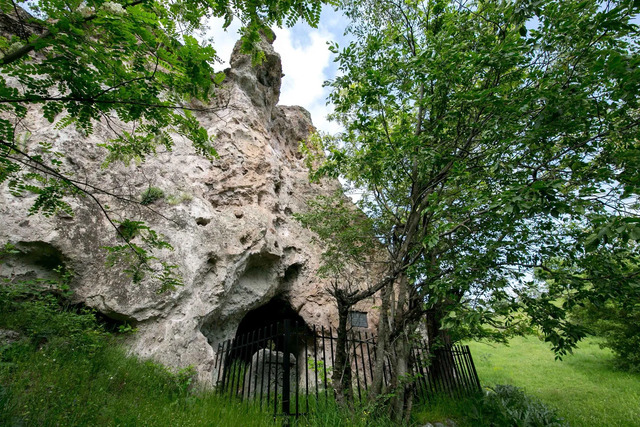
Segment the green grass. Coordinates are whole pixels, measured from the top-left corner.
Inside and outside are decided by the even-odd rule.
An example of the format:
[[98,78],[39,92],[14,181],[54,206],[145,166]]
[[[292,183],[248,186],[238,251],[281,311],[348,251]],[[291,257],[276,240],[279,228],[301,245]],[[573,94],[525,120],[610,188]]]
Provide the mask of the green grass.
[[273,422],[269,415],[254,407],[224,398],[210,391],[197,391],[189,390],[188,376],[175,375],[157,364],[140,361],[124,354],[123,350],[116,346],[106,346],[90,354],[52,349],[23,349],[17,357],[5,357],[6,362],[0,368],[0,381],[3,385],[0,400],[0,425],[30,425],[45,426],[49,425],[82,426],[86,425],[169,426],[212,425],[221,426],[273,426]]
[[460,427],[478,427],[477,420],[473,420],[473,415],[476,413],[479,406],[479,399],[470,398],[462,399],[454,399],[444,396],[438,396],[430,402],[416,405],[413,411],[413,418],[421,425],[428,423],[435,424],[437,421],[446,425],[447,420],[452,420]]
[[512,339],[509,346],[480,343],[469,343],[481,383],[486,386],[494,384],[511,384],[523,388],[527,394],[537,397],[548,405],[557,408],[559,414],[572,426],[640,426],[640,375],[619,371],[614,368],[613,357],[610,351],[599,347],[596,339],[586,339],[573,354],[565,357],[563,361],[556,361],[547,344],[534,337],[520,337]]
[[[256,403],[243,402],[220,395],[212,390],[190,389],[188,376],[171,373],[158,364],[142,361],[126,355],[123,349],[113,343],[90,353],[62,350],[53,343],[42,349],[25,344],[12,345],[13,350],[5,348],[0,368],[0,425],[51,426],[226,426],[234,427],[265,426],[273,427],[281,425],[282,418],[273,419],[271,406],[260,409]],[[313,410],[310,415],[291,420],[291,425],[315,427],[381,427],[390,425],[383,417],[372,418],[365,408],[357,408],[352,415],[342,411],[332,402],[324,402],[319,410]]]

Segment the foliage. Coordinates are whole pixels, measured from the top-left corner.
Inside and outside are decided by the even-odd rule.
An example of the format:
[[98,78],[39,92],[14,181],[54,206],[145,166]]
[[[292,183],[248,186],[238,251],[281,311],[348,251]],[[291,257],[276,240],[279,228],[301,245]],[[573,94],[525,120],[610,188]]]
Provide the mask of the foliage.
[[193,200],[193,196],[190,194],[185,192],[181,192],[181,193],[177,195],[171,194],[166,197],[167,202],[168,204],[173,206],[178,205],[182,203],[187,203]]
[[173,250],[173,247],[153,230],[142,222],[126,219],[122,221],[114,221],[119,224],[117,231],[125,244],[105,247],[107,251],[107,266],[111,267],[117,264],[127,266],[124,270],[132,279],[134,283],[140,283],[148,273],[156,274],[161,285],[156,292],[161,293],[183,285],[181,276],[174,274],[174,270],[179,267],[158,259],[149,252],[156,250]]
[[0,425],[27,424],[95,425],[120,424],[167,425],[169,419],[171,424],[192,425],[208,425],[212,419],[221,420],[222,425],[269,425],[269,418],[254,408],[241,408],[214,394],[199,391],[194,387],[195,371],[191,366],[174,372],[159,364],[141,361],[127,355],[115,339],[97,319],[93,311],[72,306],[66,282],[69,276],[62,273],[61,280],[3,283],[0,287],[0,328],[18,331],[22,337],[18,342],[0,344]]
[[[372,222],[372,229],[389,254],[385,270],[370,290],[383,290],[380,328],[390,328],[379,341],[397,362],[392,379],[401,377],[408,354],[405,336],[424,317],[429,343],[452,339],[447,330],[461,330],[470,336],[502,340],[531,326],[540,329],[559,358],[572,350],[587,331],[567,318],[570,308],[584,299],[598,298],[613,287],[590,286],[602,280],[626,282],[625,289],[639,284],[634,268],[616,268],[624,256],[634,261],[638,254],[638,157],[640,90],[638,27],[631,21],[640,11],[640,3],[631,1],[572,0],[512,1],[402,1],[370,0],[344,2],[354,40],[344,47],[332,44],[340,72],[329,84],[336,118],[345,130],[336,136],[311,140],[307,150],[314,177],[339,176],[364,193],[359,205]],[[316,216],[330,226],[334,219],[327,208]],[[397,400],[394,411],[398,414],[412,405]],[[615,253],[607,260],[598,259],[602,253]]]
[[[27,1],[0,0],[0,14],[4,25],[0,37],[0,184],[6,184],[15,197],[30,193],[37,195],[28,214],[41,213],[48,217],[60,211],[72,214],[68,197],[87,196],[113,224],[105,197],[132,204],[138,202],[118,195],[96,183],[92,183],[73,175],[73,161],[55,140],[34,141],[27,125],[32,115],[41,116],[60,130],[71,126],[84,135],[94,134],[98,125],[105,140],[87,150],[107,153],[103,164],[140,162],[160,149],[171,151],[176,137],[189,139],[197,153],[210,159],[216,156],[212,137],[198,122],[196,113],[210,111],[215,108],[200,106],[208,104],[224,78],[224,73],[215,73],[212,66],[217,59],[215,48],[207,41],[201,42],[194,37],[206,27],[207,18],[222,17],[226,29],[235,18],[242,22],[242,50],[259,63],[264,56],[257,46],[261,31],[268,31],[271,25],[292,25],[300,19],[317,26],[323,0],[307,0],[252,2],[221,0],[173,1],[124,0],[108,1],[102,0],[80,1],[45,0]],[[179,281],[174,267],[157,270],[156,277],[160,280]],[[140,259],[144,254],[130,246],[133,258]],[[174,284],[163,282],[162,288],[171,288]]]
[[157,187],[148,187],[141,195],[140,200],[140,204],[144,205],[148,205],[158,200],[162,199],[165,195],[163,190]]
[[640,355],[638,351],[640,347],[640,302],[640,297],[627,297],[619,300],[609,299],[605,303],[597,305],[591,302],[586,303],[583,307],[576,307],[573,312],[574,316],[594,334],[603,339],[601,346],[611,349],[616,356],[616,364],[619,368],[633,372],[640,372]]
[[[56,424],[73,426],[122,424],[131,425],[211,425],[212,419],[219,426],[273,426],[272,407],[260,407],[258,403],[232,401],[213,390],[205,390],[196,386],[194,368],[189,366],[176,372],[151,361],[142,361],[126,354],[116,336],[105,331],[93,312],[76,310],[67,304],[67,299],[55,299],[57,295],[40,283],[33,286],[28,284],[0,286],[0,329],[19,330],[25,338],[18,342],[0,346],[0,425],[29,425]],[[383,419],[372,421],[363,408],[357,419],[346,418],[344,413],[330,404],[299,420],[298,425],[381,425],[390,425]],[[80,336],[91,337],[92,347],[87,346]],[[42,300],[47,302],[35,308]]]
[[549,408],[537,399],[529,397],[520,389],[511,385],[496,385],[487,391],[481,403],[481,413],[476,417],[480,420],[488,416],[492,419],[492,425],[505,426],[562,426],[567,425],[557,415],[555,410]]
[[[33,280],[11,283],[5,279],[6,283],[0,283],[0,326],[20,332],[29,341],[21,345],[42,347],[53,341],[56,347],[72,349],[77,352],[95,352],[102,344],[104,332],[102,328],[95,319],[94,312],[88,309],[75,307],[71,301],[71,293],[69,289],[69,282],[72,276],[72,272],[57,268],[60,279]],[[2,348],[1,350],[11,353],[10,349]]]
[[453,398],[446,395],[433,396],[430,400],[416,407],[415,417],[421,424],[427,421],[434,425],[437,421],[448,426],[454,424],[462,427],[486,427],[539,426],[562,426],[566,425],[556,412],[537,399],[525,394],[523,390],[510,385],[497,385],[488,389],[483,394]]
[[[322,139],[326,159],[314,170],[314,176],[341,176],[365,193],[359,204],[373,222],[373,229],[390,253],[386,276],[407,277],[406,295],[425,312],[430,312],[437,329],[464,324],[473,336],[489,337],[522,330],[523,315],[530,317],[532,325],[541,328],[559,356],[571,350],[586,331],[566,320],[566,308],[554,306],[559,294],[574,296],[576,283],[585,290],[584,275],[606,276],[595,261],[595,252],[610,251],[625,243],[629,254],[637,255],[637,174],[638,107],[639,93],[637,26],[630,21],[639,11],[637,2],[564,1],[520,2],[392,2],[376,1],[347,3],[347,12],[355,21],[350,31],[358,38],[342,49],[332,45],[342,74],[329,83],[335,116],[346,130],[336,137]],[[535,267],[557,278],[555,291],[549,294],[531,274]],[[558,257],[571,258],[570,265],[556,262]]]
[[[325,362],[321,360],[317,360],[314,358],[309,357],[307,360],[307,369],[311,372],[317,375],[317,377],[322,379],[326,379],[326,383],[328,387],[332,387],[333,375],[333,366],[326,366]],[[324,384],[322,381],[320,385]]]
[[308,202],[308,210],[304,213],[295,213],[293,217],[304,226],[314,231],[317,236],[316,241],[326,246],[322,254],[322,264],[319,270],[319,274],[325,277],[334,277],[341,274],[349,265],[361,263],[372,262],[371,255],[376,247],[376,242],[372,223],[369,218],[355,209],[349,200],[342,192],[338,192],[330,196],[320,196]]
[[[255,405],[228,400],[214,392],[201,390],[194,386],[194,373],[190,366],[176,373],[156,363],[141,361],[125,354],[114,336],[106,333],[91,311],[80,312],[67,303],[69,299],[40,283],[17,292],[14,285],[0,287],[0,328],[20,330],[26,339],[0,348],[0,423],[4,425],[54,423],[68,425],[102,425],[119,423],[153,425],[210,425],[212,418],[219,425],[274,425],[269,408],[263,412]],[[388,417],[372,409],[371,405],[356,406],[353,412],[347,412],[330,403],[314,410],[299,420],[297,424],[310,426],[393,425]],[[462,399],[440,409],[440,419],[452,418],[460,425],[498,425],[495,414],[478,400]],[[434,408],[439,402],[417,405],[415,421],[434,420]],[[42,300],[49,301],[43,316],[33,316],[33,303]],[[514,363],[531,363],[525,359],[528,351],[517,357],[507,356]],[[527,379],[520,368],[513,378]],[[41,333],[48,323],[55,325],[45,333]],[[581,359],[575,365],[582,368],[587,364]],[[574,380],[569,376],[563,376],[562,383]],[[543,373],[545,383],[554,376]],[[479,369],[484,367],[483,357],[479,357]],[[599,396],[608,392],[602,389],[599,393],[589,393]],[[598,412],[611,414],[615,408]],[[630,392],[625,394],[626,400],[635,393]],[[60,281],[56,281],[56,288],[61,288]],[[548,357],[550,363],[559,364]]]

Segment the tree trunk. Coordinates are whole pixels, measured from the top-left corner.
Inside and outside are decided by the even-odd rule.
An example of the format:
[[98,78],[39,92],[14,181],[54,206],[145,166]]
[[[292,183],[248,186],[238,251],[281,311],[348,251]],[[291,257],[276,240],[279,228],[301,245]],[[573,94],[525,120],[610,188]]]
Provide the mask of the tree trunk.
[[348,359],[347,342],[347,325],[349,310],[351,305],[347,303],[338,295],[336,297],[338,307],[339,323],[337,333],[336,351],[332,377],[333,385],[336,396],[336,400],[339,405],[344,407],[351,406],[352,398],[352,376],[351,367]]
[[381,293],[381,305],[377,339],[375,361],[370,396],[373,400],[382,393],[384,382],[384,367],[388,345],[389,331],[389,315],[390,297],[393,290],[393,282],[383,287]]
[[391,400],[391,417],[394,422],[400,423],[405,417],[405,405],[407,390],[407,375],[409,372],[409,354],[408,343],[404,336],[400,336],[393,345],[395,354],[395,366],[393,367],[392,382],[393,386],[392,390],[393,396]]

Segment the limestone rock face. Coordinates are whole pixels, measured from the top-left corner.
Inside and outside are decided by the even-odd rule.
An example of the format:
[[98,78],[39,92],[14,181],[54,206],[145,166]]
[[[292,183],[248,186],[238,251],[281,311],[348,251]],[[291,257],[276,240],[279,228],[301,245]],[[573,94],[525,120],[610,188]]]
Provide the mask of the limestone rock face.
[[[165,237],[175,250],[160,254],[161,258],[179,266],[185,285],[171,292],[157,294],[153,283],[132,284],[130,278],[118,268],[106,268],[104,246],[118,244],[115,230],[95,203],[87,197],[72,201],[75,216],[60,215],[50,218],[27,215],[34,198],[10,196],[6,187],[0,188],[0,243],[15,243],[22,253],[0,263],[0,275],[15,279],[53,275],[52,268],[61,263],[73,269],[75,276],[73,289],[77,298],[112,318],[130,321],[139,329],[129,342],[132,353],[176,367],[194,365],[202,382],[212,382],[214,356],[218,343],[233,336],[246,313],[267,303],[276,297],[287,302],[309,325],[337,325],[336,305],[326,291],[326,283],[316,275],[322,249],[312,241],[313,235],[293,219],[291,214],[306,210],[306,201],[320,194],[330,194],[340,187],[336,180],[311,185],[297,145],[313,130],[309,113],[299,107],[278,106],[282,70],[279,56],[268,42],[262,41],[266,59],[262,65],[253,68],[250,58],[234,50],[224,86],[219,92],[212,110],[198,113],[199,120],[216,138],[215,146],[220,156],[212,162],[196,154],[187,142],[177,139],[173,152],[163,152],[139,165],[101,167],[104,153],[96,145],[111,135],[112,129],[103,124],[87,139],[71,128],[56,129],[36,112],[30,112],[27,121],[31,133],[26,143],[32,146],[45,139],[67,154],[65,164],[78,180],[91,183],[121,197],[117,198],[96,192],[98,199],[109,204],[109,213],[115,219],[139,217]],[[162,188],[166,197],[146,207],[126,202],[127,198],[139,199],[141,193],[151,186]],[[359,309],[370,312],[373,302],[365,301]],[[369,320],[375,324],[375,312]]]

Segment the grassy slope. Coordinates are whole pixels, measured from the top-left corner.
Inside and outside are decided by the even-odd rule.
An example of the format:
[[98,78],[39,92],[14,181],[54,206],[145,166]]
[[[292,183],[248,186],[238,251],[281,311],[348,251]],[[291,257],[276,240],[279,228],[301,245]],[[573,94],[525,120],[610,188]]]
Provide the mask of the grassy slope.
[[224,400],[212,393],[186,393],[174,378],[158,365],[142,362],[127,356],[117,347],[99,349],[92,357],[71,352],[40,351],[24,353],[12,361],[12,366],[3,366],[0,372],[6,400],[0,398],[0,424],[13,425],[160,425],[183,426],[198,425],[237,426],[243,425],[273,426],[269,416],[254,409]]
[[608,350],[600,349],[596,341],[592,339],[586,340],[574,354],[566,357],[561,361],[556,361],[547,344],[534,337],[512,339],[509,346],[471,342],[470,346],[482,385],[501,384],[511,384],[524,388],[527,393],[536,396],[549,405],[557,408],[560,414],[573,426],[640,426],[640,375],[617,371],[612,366],[612,355]]
[[[40,350],[28,345],[0,349],[0,426],[158,426],[275,427],[281,425],[280,421],[274,423],[271,408],[266,408],[218,395],[212,390],[188,390],[188,384],[159,365],[126,356],[124,350],[113,343],[90,354],[50,345]],[[299,419],[296,425],[325,427],[384,426],[390,425],[383,419],[371,419],[363,409],[347,415],[331,404],[322,411],[315,411],[311,417]]]

